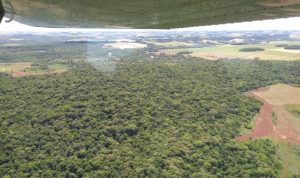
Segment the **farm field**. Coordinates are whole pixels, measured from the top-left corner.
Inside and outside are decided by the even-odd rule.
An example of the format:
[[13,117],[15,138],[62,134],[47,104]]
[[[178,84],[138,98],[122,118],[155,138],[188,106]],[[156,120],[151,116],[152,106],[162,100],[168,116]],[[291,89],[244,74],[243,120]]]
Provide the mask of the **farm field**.
[[161,42],[151,41],[147,41],[147,43],[153,44],[157,46],[170,47],[176,47],[185,46],[189,47],[194,45],[193,43],[187,42],[174,41],[168,42]]
[[[278,45],[299,45],[300,42],[287,42],[283,41],[281,42],[277,42],[262,44],[239,45],[218,45],[213,47],[195,48],[168,49],[164,49],[159,51],[161,53],[173,55],[181,52],[188,51],[192,52],[190,56],[203,58],[211,60],[224,59],[234,59],[238,58],[245,59],[249,59],[272,60],[280,60],[291,61],[300,60],[299,53],[300,55],[300,50],[287,50],[282,47],[278,47]],[[244,48],[257,48],[264,48],[264,51],[246,52],[239,51]]]
[[111,43],[105,44],[105,48],[111,48],[126,49],[136,49],[143,48],[147,47],[147,45],[138,43],[122,42],[118,42],[114,43]]
[[61,64],[55,64],[47,66],[35,66],[30,62],[18,62],[14,63],[0,63],[0,72],[5,73],[7,73],[13,76],[14,77],[19,77],[37,75],[56,74],[65,72],[70,69],[66,66]]

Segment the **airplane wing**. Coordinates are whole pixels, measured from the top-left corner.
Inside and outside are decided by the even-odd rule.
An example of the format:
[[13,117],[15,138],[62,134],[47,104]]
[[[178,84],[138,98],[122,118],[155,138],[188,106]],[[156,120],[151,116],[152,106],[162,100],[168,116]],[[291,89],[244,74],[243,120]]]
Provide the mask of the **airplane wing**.
[[46,27],[87,27],[91,28],[95,27],[104,28],[139,28],[164,29],[197,26],[220,24],[235,22],[270,19],[287,17],[300,16],[300,0],[2,0],[4,8],[6,12],[5,16],[10,19],[14,18],[16,21],[30,25]]

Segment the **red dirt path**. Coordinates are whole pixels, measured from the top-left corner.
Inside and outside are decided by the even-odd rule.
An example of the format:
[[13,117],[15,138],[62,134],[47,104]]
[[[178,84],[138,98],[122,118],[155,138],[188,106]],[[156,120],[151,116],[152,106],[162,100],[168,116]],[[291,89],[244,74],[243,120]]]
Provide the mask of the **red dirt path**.
[[[262,102],[263,102],[263,104],[260,109],[260,111],[256,117],[256,120],[255,125],[251,133],[240,136],[236,138],[236,140],[241,141],[249,140],[251,138],[259,138],[269,136],[271,136],[273,132],[272,113],[272,105],[269,103],[263,98],[255,94],[255,91],[253,91],[246,94],[248,96],[254,97],[258,100]],[[267,88],[262,89],[256,90],[257,91],[267,90]]]

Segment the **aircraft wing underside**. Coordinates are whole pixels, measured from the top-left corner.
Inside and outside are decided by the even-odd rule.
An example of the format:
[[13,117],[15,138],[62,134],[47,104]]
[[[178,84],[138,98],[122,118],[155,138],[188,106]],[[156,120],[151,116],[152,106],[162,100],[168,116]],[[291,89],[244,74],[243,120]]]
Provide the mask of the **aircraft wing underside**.
[[286,17],[300,16],[300,0],[207,0],[50,0],[2,0],[4,9],[0,4],[0,21],[5,9],[5,15],[9,20],[13,19],[22,23],[35,26],[52,27],[83,27],[118,28],[141,28],[164,29],[197,26],[220,24],[235,22],[270,19]]

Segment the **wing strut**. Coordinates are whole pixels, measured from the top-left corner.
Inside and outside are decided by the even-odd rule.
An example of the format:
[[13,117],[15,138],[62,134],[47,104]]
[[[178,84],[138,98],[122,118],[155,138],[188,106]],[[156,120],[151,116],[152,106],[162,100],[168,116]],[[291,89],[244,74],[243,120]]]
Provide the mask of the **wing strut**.
[[1,23],[5,13],[4,6],[3,8],[2,0],[0,0],[0,23]]

